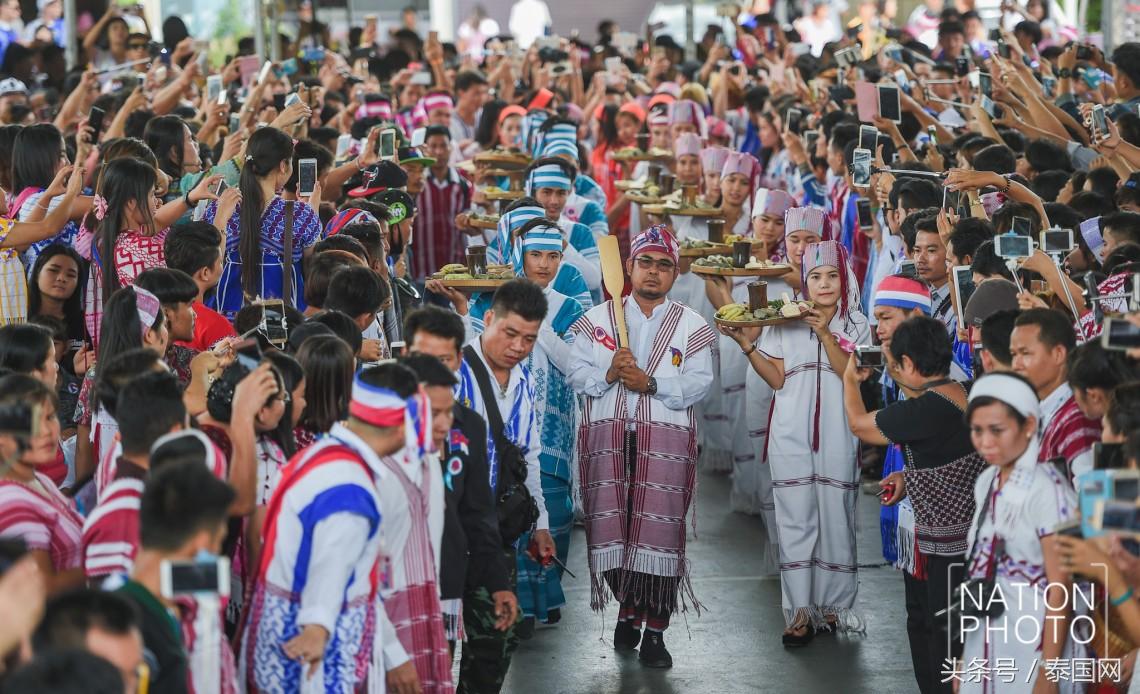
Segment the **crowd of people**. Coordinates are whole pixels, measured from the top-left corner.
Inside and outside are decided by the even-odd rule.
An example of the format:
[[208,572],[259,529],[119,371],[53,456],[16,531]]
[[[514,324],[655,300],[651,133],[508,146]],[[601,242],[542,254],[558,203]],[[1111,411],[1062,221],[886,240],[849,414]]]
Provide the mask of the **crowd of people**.
[[[649,668],[673,667],[664,634],[676,612],[704,609],[686,551],[686,526],[700,473],[731,475],[731,511],[756,516],[756,546],[781,584],[784,647],[805,647],[819,634],[863,635],[855,509],[862,493],[878,496],[883,561],[894,570],[919,691],[1129,691],[1140,641],[1140,522],[1135,520],[1140,416],[1140,43],[1099,48],[1045,1],[1004,5],[1000,24],[988,28],[972,7],[927,0],[898,28],[893,2],[859,2],[845,31],[830,4],[748,11],[710,27],[690,55],[668,34],[647,39],[602,21],[596,44],[549,35],[549,13],[519,2],[507,33],[478,9],[449,43],[418,28],[414,10],[384,36],[372,16],[337,39],[304,2],[277,64],[262,60],[248,38],[220,65],[171,17],[158,44],[143,20],[115,4],[82,31],[83,67],[60,65],[60,2],[40,2],[41,16],[20,32],[18,5],[0,11],[0,430],[0,692],[500,692],[518,643],[560,622],[569,600],[561,587],[575,524],[584,526],[592,609],[617,613],[611,644]],[[735,274],[700,272],[699,250],[733,243],[750,248]],[[724,318],[770,305],[758,295],[784,302],[780,320]],[[1004,607],[969,610],[969,590]],[[1037,624],[1031,639],[1012,624]]]

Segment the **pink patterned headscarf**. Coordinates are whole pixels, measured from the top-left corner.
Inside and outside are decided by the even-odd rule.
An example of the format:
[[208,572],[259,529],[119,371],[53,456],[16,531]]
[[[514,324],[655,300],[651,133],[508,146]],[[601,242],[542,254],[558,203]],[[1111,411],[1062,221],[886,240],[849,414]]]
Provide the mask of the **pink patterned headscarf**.
[[140,322],[142,331],[141,338],[145,339],[146,333],[153,328],[161,310],[161,304],[158,298],[151,292],[135,285],[131,285],[131,289],[135,294],[137,314]]
[[630,257],[635,257],[638,253],[651,252],[668,255],[675,263],[679,263],[679,249],[675,238],[669,227],[663,224],[658,224],[650,227],[633,239],[631,244]]

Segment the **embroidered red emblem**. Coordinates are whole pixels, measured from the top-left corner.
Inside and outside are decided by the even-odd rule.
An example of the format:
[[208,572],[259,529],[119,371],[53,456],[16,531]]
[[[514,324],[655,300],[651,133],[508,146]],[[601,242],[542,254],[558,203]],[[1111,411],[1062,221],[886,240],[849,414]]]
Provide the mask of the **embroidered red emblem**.
[[616,351],[616,341],[600,326],[595,326],[594,333],[594,339],[611,351]]

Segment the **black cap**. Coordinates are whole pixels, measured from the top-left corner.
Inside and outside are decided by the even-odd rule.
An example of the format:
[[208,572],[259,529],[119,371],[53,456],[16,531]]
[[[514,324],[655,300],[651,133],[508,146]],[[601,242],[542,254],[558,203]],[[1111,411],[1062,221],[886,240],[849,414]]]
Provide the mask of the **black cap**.
[[409,218],[415,213],[416,209],[414,200],[407,192],[400,190],[390,189],[384,191],[375,197],[376,201],[383,204],[388,208],[389,214],[389,223],[398,223]]
[[384,161],[365,169],[359,176],[354,178],[357,185],[346,194],[350,197],[355,198],[367,197],[384,190],[395,188],[403,188],[407,183],[407,174],[396,163],[389,161]]

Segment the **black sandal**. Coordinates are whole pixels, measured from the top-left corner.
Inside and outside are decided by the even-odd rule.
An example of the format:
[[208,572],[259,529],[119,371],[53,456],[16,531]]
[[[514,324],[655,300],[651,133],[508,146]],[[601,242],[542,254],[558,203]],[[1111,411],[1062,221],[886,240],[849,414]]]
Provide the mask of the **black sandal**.
[[[792,627],[783,633],[782,642],[785,647],[790,648],[802,647],[808,645],[813,639],[815,635],[815,630],[810,623]],[[804,630],[802,634],[796,634],[800,630]]]

